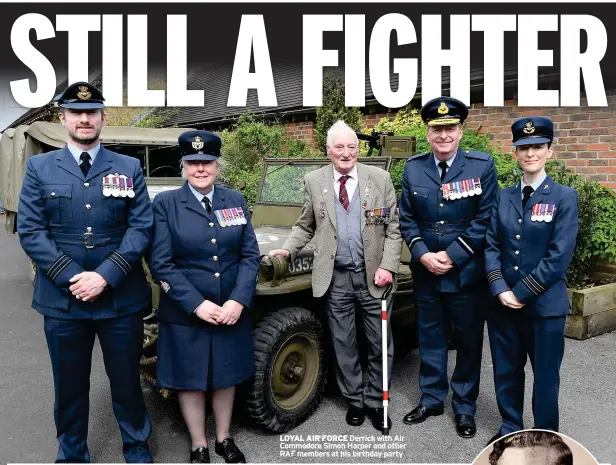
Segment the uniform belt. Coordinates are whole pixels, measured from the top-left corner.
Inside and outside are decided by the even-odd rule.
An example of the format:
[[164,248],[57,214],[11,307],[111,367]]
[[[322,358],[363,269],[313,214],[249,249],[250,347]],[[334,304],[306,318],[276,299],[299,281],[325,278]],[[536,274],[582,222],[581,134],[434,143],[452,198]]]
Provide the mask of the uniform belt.
[[95,232],[88,232],[81,234],[51,232],[50,237],[57,243],[61,244],[82,245],[87,248],[92,248],[105,245],[112,241],[117,242],[121,241],[125,234],[125,231],[118,231],[114,232],[99,233]]
[[432,222],[421,222],[420,227],[423,231],[433,231],[437,234],[441,236],[451,233],[465,231],[468,227],[470,223],[468,222],[449,222],[442,220],[444,221]]

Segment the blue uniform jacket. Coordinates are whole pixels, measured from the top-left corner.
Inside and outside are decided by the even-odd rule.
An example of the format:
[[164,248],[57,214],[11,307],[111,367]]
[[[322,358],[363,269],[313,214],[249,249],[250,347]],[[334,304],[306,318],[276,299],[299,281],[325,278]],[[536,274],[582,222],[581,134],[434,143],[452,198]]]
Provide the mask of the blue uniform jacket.
[[[565,283],[566,271],[571,261],[575,246],[578,227],[578,196],[575,190],[556,183],[551,177],[547,176],[542,186],[532,195],[524,209],[522,207],[520,184],[500,191],[493,209],[491,221],[487,236],[486,257],[486,269],[491,291],[494,296],[511,289],[520,302],[525,304],[524,311],[536,316],[562,316],[568,314],[570,307]],[[551,222],[531,221],[532,207],[536,204],[555,205],[556,211]]]
[[[155,222],[150,259],[151,273],[167,292],[161,294],[158,317],[163,322],[186,325],[205,324],[214,327],[208,323],[204,323],[192,313],[205,299],[221,305],[228,300],[236,300],[246,308],[237,324],[247,318],[256,286],[260,257],[256,236],[249,217],[247,204],[240,193],[218,185],[214,189],[211,215],[206,211],[185,183],[182,188],[157,194],[153,203]],[[215,210],[241,207],[247,220],[245,225],[221,227],[215,215]]]
[[[458,149],[456,157],[443,180],[443,184],[458,181],[480,178],[482,194],[455,200],[444,200],[441,188],[440,176],[432,153],[424,153],[411,158],[407,161],[403,177],[403,187],[400,202],[400,224],[403,237],[411,252],[411,267],[414,278],[419,284],[435,287],[444,292],[457,292],[463,287],[485,279],[484,255],[485,235],[490,219],[491,208],[498,188],[493,158],[489,154]],[[454,267],[443,276],[432,275],[418,260],[424,253],[437,252],[445,250],[454,263]]]
[[[84,175],[66,145],[62,149],[28,158],[18,208],[18,232],[22,247],[38,266],[32,306],[42,314],[52,317],[70,319],[97,319],[110,318],[139,311],[150,305],[151,293],[140,262],[149,244],[153,219],[151,207],[139,160],[112,152],[101,147],[87,176]],[[80,302],[69,291],[71,277],[84,271],[97,271],[109,284],[98,299],[92,302]],[[102,191],[102,177],[114,173],[122,174],[133,179],[135,197],[104,197]],[[92,235],[85,235],[90,227]]]

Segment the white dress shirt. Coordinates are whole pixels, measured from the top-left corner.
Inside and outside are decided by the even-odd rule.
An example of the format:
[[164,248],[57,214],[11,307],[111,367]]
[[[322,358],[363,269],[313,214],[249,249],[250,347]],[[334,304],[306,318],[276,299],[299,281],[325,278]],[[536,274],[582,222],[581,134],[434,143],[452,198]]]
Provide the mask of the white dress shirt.
[[[353,197],[356,188],[358,184],[358,170],[356,164],[351,171],[346,174],[350,177],[347,180],[345,185],[348,196],[350,202]],[[334,168],[334,187],[336,198],[339,198],[340,184],[339,180],[343,175]]]

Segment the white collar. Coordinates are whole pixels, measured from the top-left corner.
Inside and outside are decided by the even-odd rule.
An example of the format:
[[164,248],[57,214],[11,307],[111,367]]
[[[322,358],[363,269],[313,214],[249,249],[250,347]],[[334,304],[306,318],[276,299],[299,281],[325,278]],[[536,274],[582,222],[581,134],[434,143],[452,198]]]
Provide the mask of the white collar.
[[[348,173],[346,175],[356,180],[358,179],[358,170],[357,165],[356,163],[352,170]],[[334,182],[338,182],[339,180],[343,175],[334,168],[333,167],[334,175]]]

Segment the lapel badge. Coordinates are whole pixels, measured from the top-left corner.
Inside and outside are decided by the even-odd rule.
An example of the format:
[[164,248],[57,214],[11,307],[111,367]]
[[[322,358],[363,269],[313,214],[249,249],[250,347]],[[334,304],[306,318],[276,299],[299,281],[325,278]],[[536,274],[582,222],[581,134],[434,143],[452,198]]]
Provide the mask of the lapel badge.
[[440,115],[444,115],[449,113],[449,109],[445,103],[446,102],[441,102],[440,105],[437,110]]
[[164,292],[167,293],[168,293],[171,288],[169,284],[168,283],[164,281],[160,281],[161,286]]
[[324,201],[321,201],[320,203],[319,216],[320,218],[324,218],[325,216],[325,211],[326,205]]
[[545,184],[544,186],[544,190],[548,188],[548,184]]
[[88,100],[90,99],[92,94],[89,90],[88,86],[82,85],[83,86],[79,86],[79,92],[77,92],[77,95],[79,99],[84,100]]
[[194,140],[192,143],[192,147],[196,150],[201,150],[204,146],[204,142],[202,141],[200,136],[195,136]]
[[535,131],[535,127],[533,122],[532,121],[528,121],[525,123],[525,127],[523,128],[523,132],[526,134],[533,134]]

